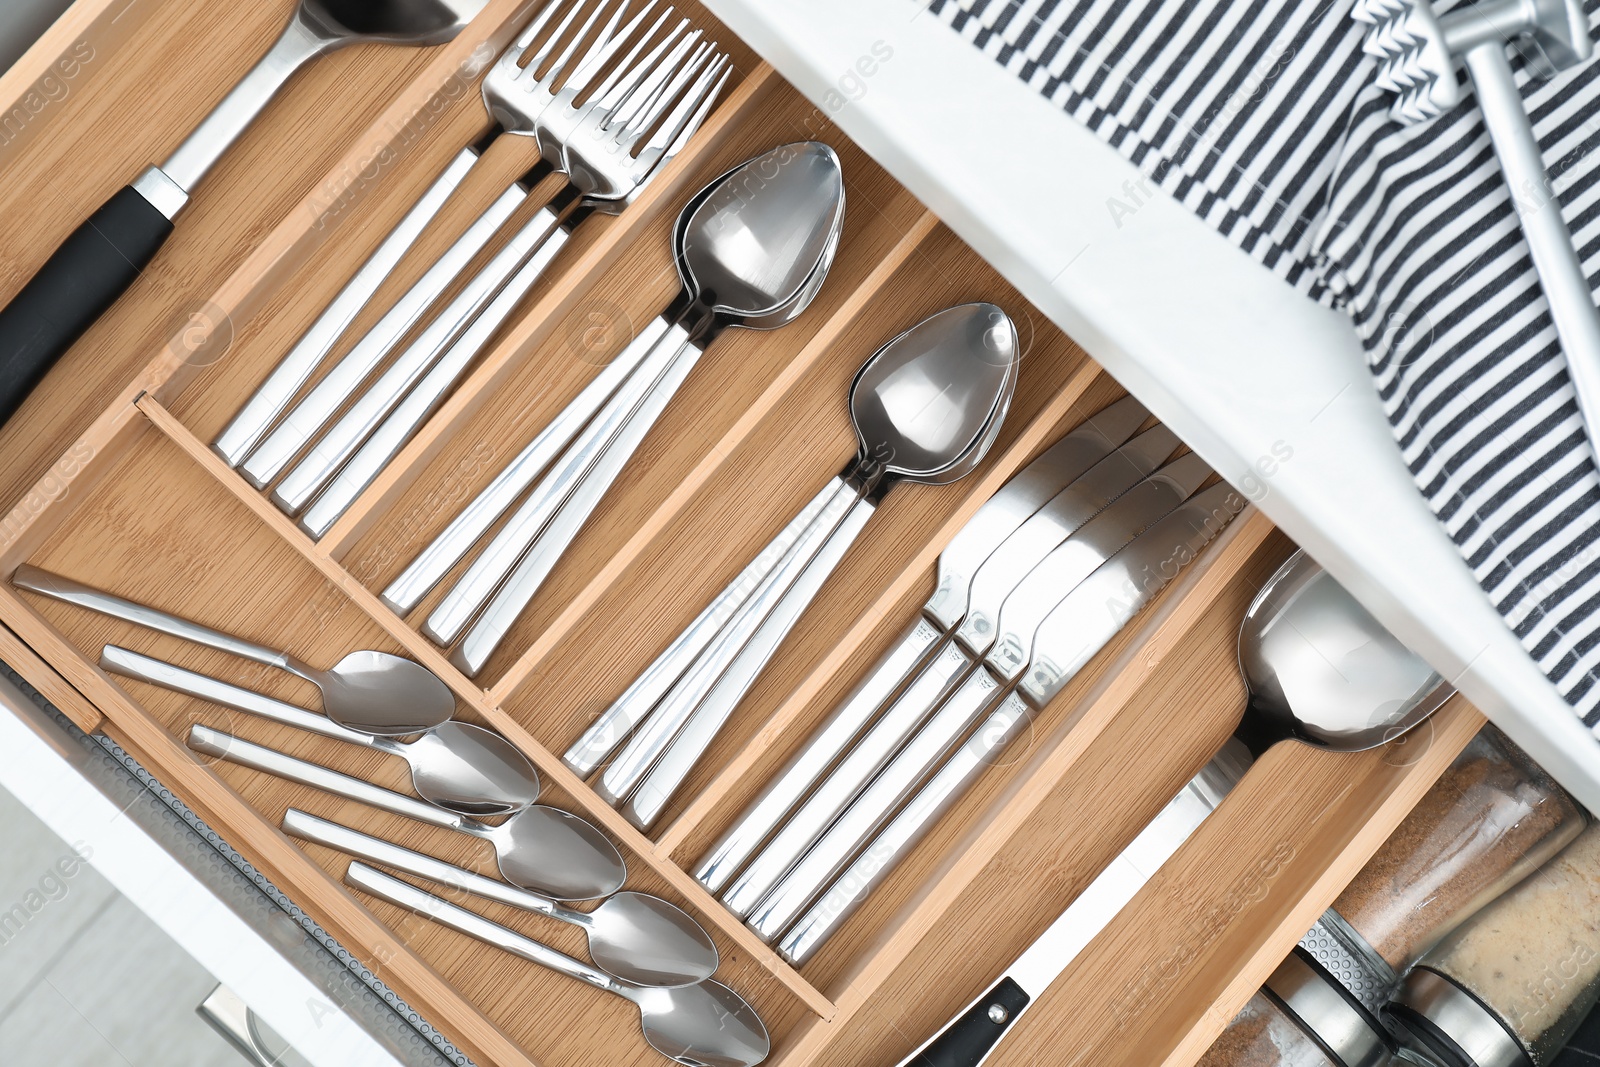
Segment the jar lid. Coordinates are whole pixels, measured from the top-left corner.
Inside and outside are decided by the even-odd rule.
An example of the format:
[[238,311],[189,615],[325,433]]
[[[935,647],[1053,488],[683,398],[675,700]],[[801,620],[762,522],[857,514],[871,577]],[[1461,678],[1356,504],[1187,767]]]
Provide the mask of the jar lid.
[[1468,991],[1444,975],[1426,967],[1417,966],[1407,976],[1388,1011],[1402,1047],[1426,1054],[1451,1067],[1531,1067],[1531,1060],[1518,1041],[1489,1009]]
[[1264,990],[1281,1004],[1307,1032],[1317,1039],[1342,1067],[1382,1067],[1390,1061],[1390,1047],[1378,1021],[1367,1011],[1302,948],[1297,947],[1267,980]]

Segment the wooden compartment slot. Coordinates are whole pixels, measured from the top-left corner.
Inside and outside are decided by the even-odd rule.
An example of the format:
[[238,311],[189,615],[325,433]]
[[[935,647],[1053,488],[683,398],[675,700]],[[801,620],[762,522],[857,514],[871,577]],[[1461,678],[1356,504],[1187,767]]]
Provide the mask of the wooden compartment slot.
[[[695,1],[677,6],[732,53],[736,74],[700,134],[623,215],[589,221],[439,409],[326,537],[315,541],[210,450],[210,442],[452,155],[490,128],[475,81],[537,1],[493,0],[456,42],[430,49],[354,48],[308,68],[206,181],[167,249],[0,433],[0,574],[28,562],[328,664],[356,647],[398,651],[435,671],[455,693],[461,718],[498,730],[537,765],[549,802],[588,817],[621,847],[634,887],[669,898],[699,918],[720,946],[722,979],[761,1011],[782,1067],[895,1063],[1027,945],[1229,735],[1242,704],[1233,643],[1245,604],[1294,546],[1251,508],[1079,674],[803,969],[791,967],[691,877],[695,863],[914,616],[931,590],[937,553],[994,491],[1048,445],[1123,392],[1088,356]],[[108,640],[314,708],[316,693],[298,679],[0,585],[0,654],[82,725],[114,736],[403,997],[481,1064],[552,1067],[656,1065],[631,1007],[342,887],[345,857],[285,838],[278,822],[292,804],[491,873],[488,846],[193,754],[182,741],[197,720],[403,790],[402,762],[104,675],[95,664]],[[385,585],[678,288],[668,240],[680,204],[706,181],[758,151],[808,137],[834,145],[846,167],[847,219],[837,261],[815,304],[777,332],[730,331],[717,341],[479,680],[464,677],[416,627],[436,597],[403,619],[378,599]],[[1458,698],[1407,748],[1343,756],[1280,744],[1020,1023],[995,1064],[1190,1065],[1482,722]],[[992,300],[1017,319],[1026,349],[1017,394],[1003,432],[982,467],[954,485],[897,487],[650,834],[639,832],[560,762],[564,750],[856,449],[845,394],[857,367],[888,338],[945,305]],[[13,107],[65,58],[79,57],[69,92],[0,146],[0,207],[10,207],[0,300],[108,193],[163,155],[264,48],[294,4],[281,0],[224,11],[170,0],[82,0],[0,83],[0,107]],[[536,154],[526,140],[503,137],[337,349],[337,355]],[[484,913],[581,956],[577,931],[481,903]]]

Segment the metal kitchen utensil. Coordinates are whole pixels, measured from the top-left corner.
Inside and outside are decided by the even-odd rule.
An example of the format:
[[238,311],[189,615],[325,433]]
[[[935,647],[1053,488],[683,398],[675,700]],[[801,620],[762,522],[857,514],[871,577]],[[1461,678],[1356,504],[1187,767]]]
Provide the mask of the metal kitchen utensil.
[[[559,151],[572,186],[515,236],[482,273],[498,277],[501,263],[511,273],[501,288],[408,392],[424,364],[392,366],[284,481],[274,496],[293,507],[304,486],[324,486],[299,523],[311,536],[322,536],[375,478],[444,399],[477,354],[514,310],[579,225],[594,213],[619,213],[692,136],[711,108],[730,71],[729,60],[710,44],[697,44],[701,31],[686,32],[686,19],[635,63],[636,54],[655,33],[653,26],[579,106],[568,105],[575,92],[569,83],[536,124],[547,154]],[[370,434],[341,466],[336,460],[369,430]],[[394,408],[374,429],[372,414],[384,407]],[[618,41],[630,38],[632,25],[619,33]]]
[[586,820],[545,805],[532,805],[494,826],[466,816],[446,812],[430,804],[196,723],[191,729],[186,743],[196,751],[337,795],[424,823],[481,837],[493,846],[501,874],[513,884],[562,900],[585,900],[608,896],[620,889],[626,879],[626,866],[617,848]]
[[1532,77],[1543,80],[1588,60],[1594,50],[1582,0],[1488,0],[1460,5],[1444,15],[1435,15],[1430,0],[1356,0],[1351,17],[1370,26],[1363,48],[1381,60],[1377,85],[1398,95],[1390,115],[1406,124],[1429,121],[1456,106],[1461,98],[1455,67],[1458,59],[1466,65],[1496,154],[1509,187],[1518,192],[1534,192],[1540,196],[1540,208],[1516,213],[1548,303],[1592,449],[1600,439],[1600,314],[1547,172],[1505,50],[1516,47]]
[[[272,427],[348,327],[500,133],[532,135],[534,119],[553,98],[547,81],[538,81],[520,65],[522,56],[543,37],[544,45],[527,66],[536,70],[548,62],[551,45],[567,31],[582,4],[556,2],[546,5],[489,70],[481,86],[484,103],[496,125],[475,144],[462,150],[367,260],[213,442],[213,450],[233,468],[241,464]],[[357,345],[372,356],[356,358],[355,365],[377,358],[402,336],[492,235],[505,217],[494,207],[465,232]],[[506,210],[520,203],[532,181],[526,176],[504,194]],[[250,476],[260,489],[276,470],[263,480]],[[552,28],[551,20],[564,11],[566,16]]]
[[[713,892],[719,892],[881,709],[928,660],[967,613],[974,574],[1009,537],[1055,495],[1117,450],[1149,414],[1133,397],[1126,397],[1096,414],[1037,457],[985,502],[940,554],[935,590],[913,623],[716,844],[704,855],[694,875]],[[714,633],[713,619],[726,620],[725,591],[632,687],[657,684],[650,672],[677,677],[699,649],[688,640],[700,628]],[[589,777],[609,752],[610,734],[594,728],[563,756],[567,766],[583,777]],[[752,586],[763,572],[750,572],[764,561],[758,557],[730,590]]]
[[[874,780],[955,687],[973,670],[1002,633],[1032,636],[1043,621],[1043,613],[1022,610],[1032,598],[1021,594],[1015,607],[1008,602],[1025,581],[1045,593],[1036,602],[1060,601],[1101,564],[1188,499],[1213,472],[1192,452],[1136,485],[1145,463],[1134,464],[1126,454],[1158,432],[1152,429],[1072,483],[1018,529],[979,570],[973,582],[973,599],[967,617],[993,620],[986,626],[974,629],[963,622],[955,637],[959,648],[949,648],[920,675],[861,738],[723,894],[724,903],[739,916],[749,915]],[[1158,427],[1166,435],[1146,444],[1149,467],[1177,446],[1176,436]],[[902,791],[915,784],[902,779]]]
[[1371,748],[1402,735],[1432,714],[1455,691],[1395,638],[1304,552],[1297,552],[1269,579],[1248,610],[1239,633],[1239,659],[1249,695],[1240,731],[992,986],[929,1041],[901,1061],[899,1067],[916,1067],[930,1061],[953,1067],[979,1067],[1030,1005],[1133,897],[1243,777],[1252,757],[1279,741],[1292,739],[1341,752]]
[[451,643],[478,616],[451,658],[470,677],[482,668],[715,336],[729,327],[773,329],[792,321],[808,306],[830,266],[843,222],[844,188],[837,155],[825,144],[805,142],[772,150],[725,174],[700,194],[680,216],[673,240],[684,291],[646,333],[660,333],[651,344],[633,343],[568,408],[383,595],[400,610],[409,610],[552,459],[545,477],[426,620],[422,630],[441,644]]
[[623,982],[551,948],[357,861],[345,872],[347,884],[537,964],[631,1001],[639,1009],[644,1039],[660,1053],[690,1067],[755,1067],[770,1053],[770,1037],[756,1010],[729,988],[713,980],[670,988],[639,986]]
[[439,678],[416,662],[385,652],[365,650],[350,653],[328,670],[317,670],[292,655],[250,642],[24,564],[11,577],[15,586],[292,673],[319,687],[325,713],[338,724],[365,733],[388,736],[406,736],[434,729],[453,717],[455,697]]
[[[901,831],[926,829],[987,765],[986,753],[1001,745],[1058,691],[1125,623],[1137,606],[1113,611],[1109,605],[1126,600],[1125,581],[1152,584],[1146,573],[1180,550],[1199,551],[1231,518],[1243,501],[1225,483],[1184,500],[1211,471],[1185,457],[1108,508],[1039,564],[1003,605],[993,647],[980,666],[976,655],[953,643],[906,692],[879,722],[888,738],[869,754],[887,765],[831,823],[800,824],[801,841],[769,867],[751,866],[761,876],[741,900],[749,925],[768,941],[778,938],[868,846],[886,863],[881,879],[905,851],[873,837],[893,818],[901,820]],[[907,807],[916,817],[895,814],[936,768],[939,774]],[[1025,650],[1020,658],[1006,651],[1017,644]],[[801,855],[805,842],[816,842]]]
[[291,807],[281,823],[285,833],[376,863],[582,928],[586,934],[590,957],[595,965],[613,977],[646,986],[674,986],[694,983],[713,976],[719,964],[719,953],[704,929],[682,910],[660,898],[636,892],[618,892],[589,913],[565,907],[551,899],[484,876]]
[[850,409],[860,448],[858,457],[824,489],[827,502],[766,579],[758,585],[660,702],[601,778],[596,791],[622,805],[623,814],[642,829],[652,825],[892,486],[900,480],[942,485],[966,474],[984,457],[1008,408],[1016,378],[1018,340],[1012,321],[995,304],[975,303],[940,311],[888,342],[860,369],[850,389]]
[[410,741],[379,737],[342,727],[325,716],[112,644],[102,649],[100,665],[105,670],[326,737],[399,756],[409,764],[415,793],[428,802],[447,811],[478,817],[514,814],[536,801],[541,790],[537,770],[518,749],[498,733],[452,719]]
[[197,184],[299,68],[316,57],[347,45],[370,42],[422,46],[451,41],[483,8],[487,0],[302,0],[274,45],[160,166],[149,168],[130,185],[117,193],[60,245],[29,282],[0,313],[0,421],[9,416],[62,354],[124,291],[154,257]]

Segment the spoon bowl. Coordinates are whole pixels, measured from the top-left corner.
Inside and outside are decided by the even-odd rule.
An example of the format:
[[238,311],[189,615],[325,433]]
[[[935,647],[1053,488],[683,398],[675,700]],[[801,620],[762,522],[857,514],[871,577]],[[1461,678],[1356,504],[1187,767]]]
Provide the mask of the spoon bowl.
[[1372,749],[1409,731],[1430,716],[1455,691],[1430,666],[1403,645],[1305,552],[1297,551],[1269,580],[1247,610],[1239,635],[1239,663],[1249,689],[1249,702],[1237,735],[1256,755],[1280,740],[1294,739],[1314,746],[1339,751]]
[[701,982],[714,974],[719,963],[719,951],[704,929],[683,910],[657,897],[629,891],[616,893],[586,915],[590,958],[597,966],[615,976],[640,985],[667,987]]
[[626,879],[626,865],[615,845],[591,823],[566,811],[543,805],[533,805],[495,826],[467,821],[459,828],[491,842],[495,848],[499,870],[512,883],[561,900],[584,900],[610,896],[622,887]]
[[452,40],[485,5],[486,0],[301,0],[301,8],[308,20],[316,23],[330,38],[345,43],[365,42],[414,45],[440,44]]
[[455,709],[455,698],[445,683],[421,664],[393,654],[368,649],[349,653],[327,671],[317,671],[295,662],[287,668],[320,688],[326,714],[341,725],[378,736],[403,736],[432,730],[451,719]]
[[446,810],[474,816],[495,816],[515,813],[536,802],[541,789],[537,771],[519,750],[498,733],[467,723],[452,720],[404,745],[404,755],[411,766],[414,789],[422,799]]
[[640,1008],[642,1032],[647,1042],[663,1055],[692,1067],[752,1067],[765,1059],[770,1051],[770,1036],[754,1008],[725,985],[709,980],[692,985],[672,988],[628,988],[624,994]]

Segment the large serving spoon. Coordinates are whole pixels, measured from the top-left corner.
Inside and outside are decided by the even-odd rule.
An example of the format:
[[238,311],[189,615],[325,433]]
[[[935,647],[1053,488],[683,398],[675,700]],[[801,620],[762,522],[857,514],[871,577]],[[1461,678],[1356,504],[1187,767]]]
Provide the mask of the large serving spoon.
[[397,756],[409,763],[414,791],[425,801],[450,812],[479,817],[512,814],[537,801],[540,791],[539,774],[523,753],[498,733],[453,719],[407,742],[343,728],[326,717],[273,698],[112,644],[102,649],[100,664],[104,670],[330,738]]
[[1013,322],[994,304],[975,303],[942,310],[884,344],[859,370],[849,392],[849,410],[858,440],[858,457],[818,495],[827,502],[736,612],[708,641],[697,659],[653,707],[641,707],[625,692],[614,723],[645,721],[601,777],[598,792],[617,803],[633,824],[646,829],[657,819],[894,484],[903,481],[942,485],[965,475],[981,461],[998,432],[1015,386],[1018,342]]
[[494,826],[466,816],[450,813],[419,800],[196,723],[191,728],[187,743],[192,750],[321,790],[427,824],[465,833],[488,841],[494,849],[501,874],[515,885],[562,900],[585,900],[608,896],[620,889],[626,878],[626,865],[616,847],[590,823],[574,815],[545,805],[532,805]]
[[483,8],[488,0],[301,0],[289,22],[269,51],[159,167],[153,166],[113,196],[61,244],[27,284],[0,313],[0,421],[9,416],[66,350],[136,279],[174,228],[172,224],[198,183],[300,67],[316,57],[348,45],[370,42],[420,46],[451,41]]
[[726,986],[711,980],[671,988],[647,987],[627,983],[461,907],[356,861],[350,865],[344,878],[349,885],[549,969],[630,1001],[640,1010],[643,1037],[656,1051],[689,1067],[755,1067],[770,1053],[770,1039],[764,1024],[750,1004]]
[[371,650],[352,651],[328,670],[318,670],[289,654],[212,629],[159,610],[124,599],[24,563],[12,576],[14,586],[292,673],[319,688],[325,713],[340,725],[372,735],[405,736],[431,731],[452,718],[455,698],[441,679],[416,662],[390,653]]
[[1304,552],[1297,552],[1268,580],[1247,611],[1239,632],[1239,662],[1247,688],[1247,705],[1235,736],[989,989],[933,1037],[901,1061],[900,1067],[936,1063],[944,1067],[979,1067],[1031,1003],[1060,974],[1209,815],[1244,774],[1252,760],[1278,741],[1293,740],[1338,752],[1370,749],[1405,734],[1431,715],[1455,691],[1421,659],[1407,649]]
[[[804,142],[778,147],[733,169],[703,190],[682,212],[674,232],[675,256],[683,288],[676,300],[645,333],[660,335],[648,346],[630,345],[620,358],[628,373],[549,470],[539,484],[426,619],[422,630],[435,641],[448,646],[466,631],[451,660],[471,677],[477,674],[537,592],[715,337],[728,328],[776,329],[796,319],[818,291],[836,251],[844,217],[844,183],[837,154],[824,143]],[[556,421],[578,422],[565,411]]]
[[713,976],[719,964],[719,952],[703,928],[684,911],[658,897],[636,892],[618,892],[587,913],[566,907],[551,899],[453,865],[291,807],[284,816],[282,826],[286,833],[373,862],[584,929],[590,956],[595,965],[615,978],[645,986],[674,986],[692,984]]

